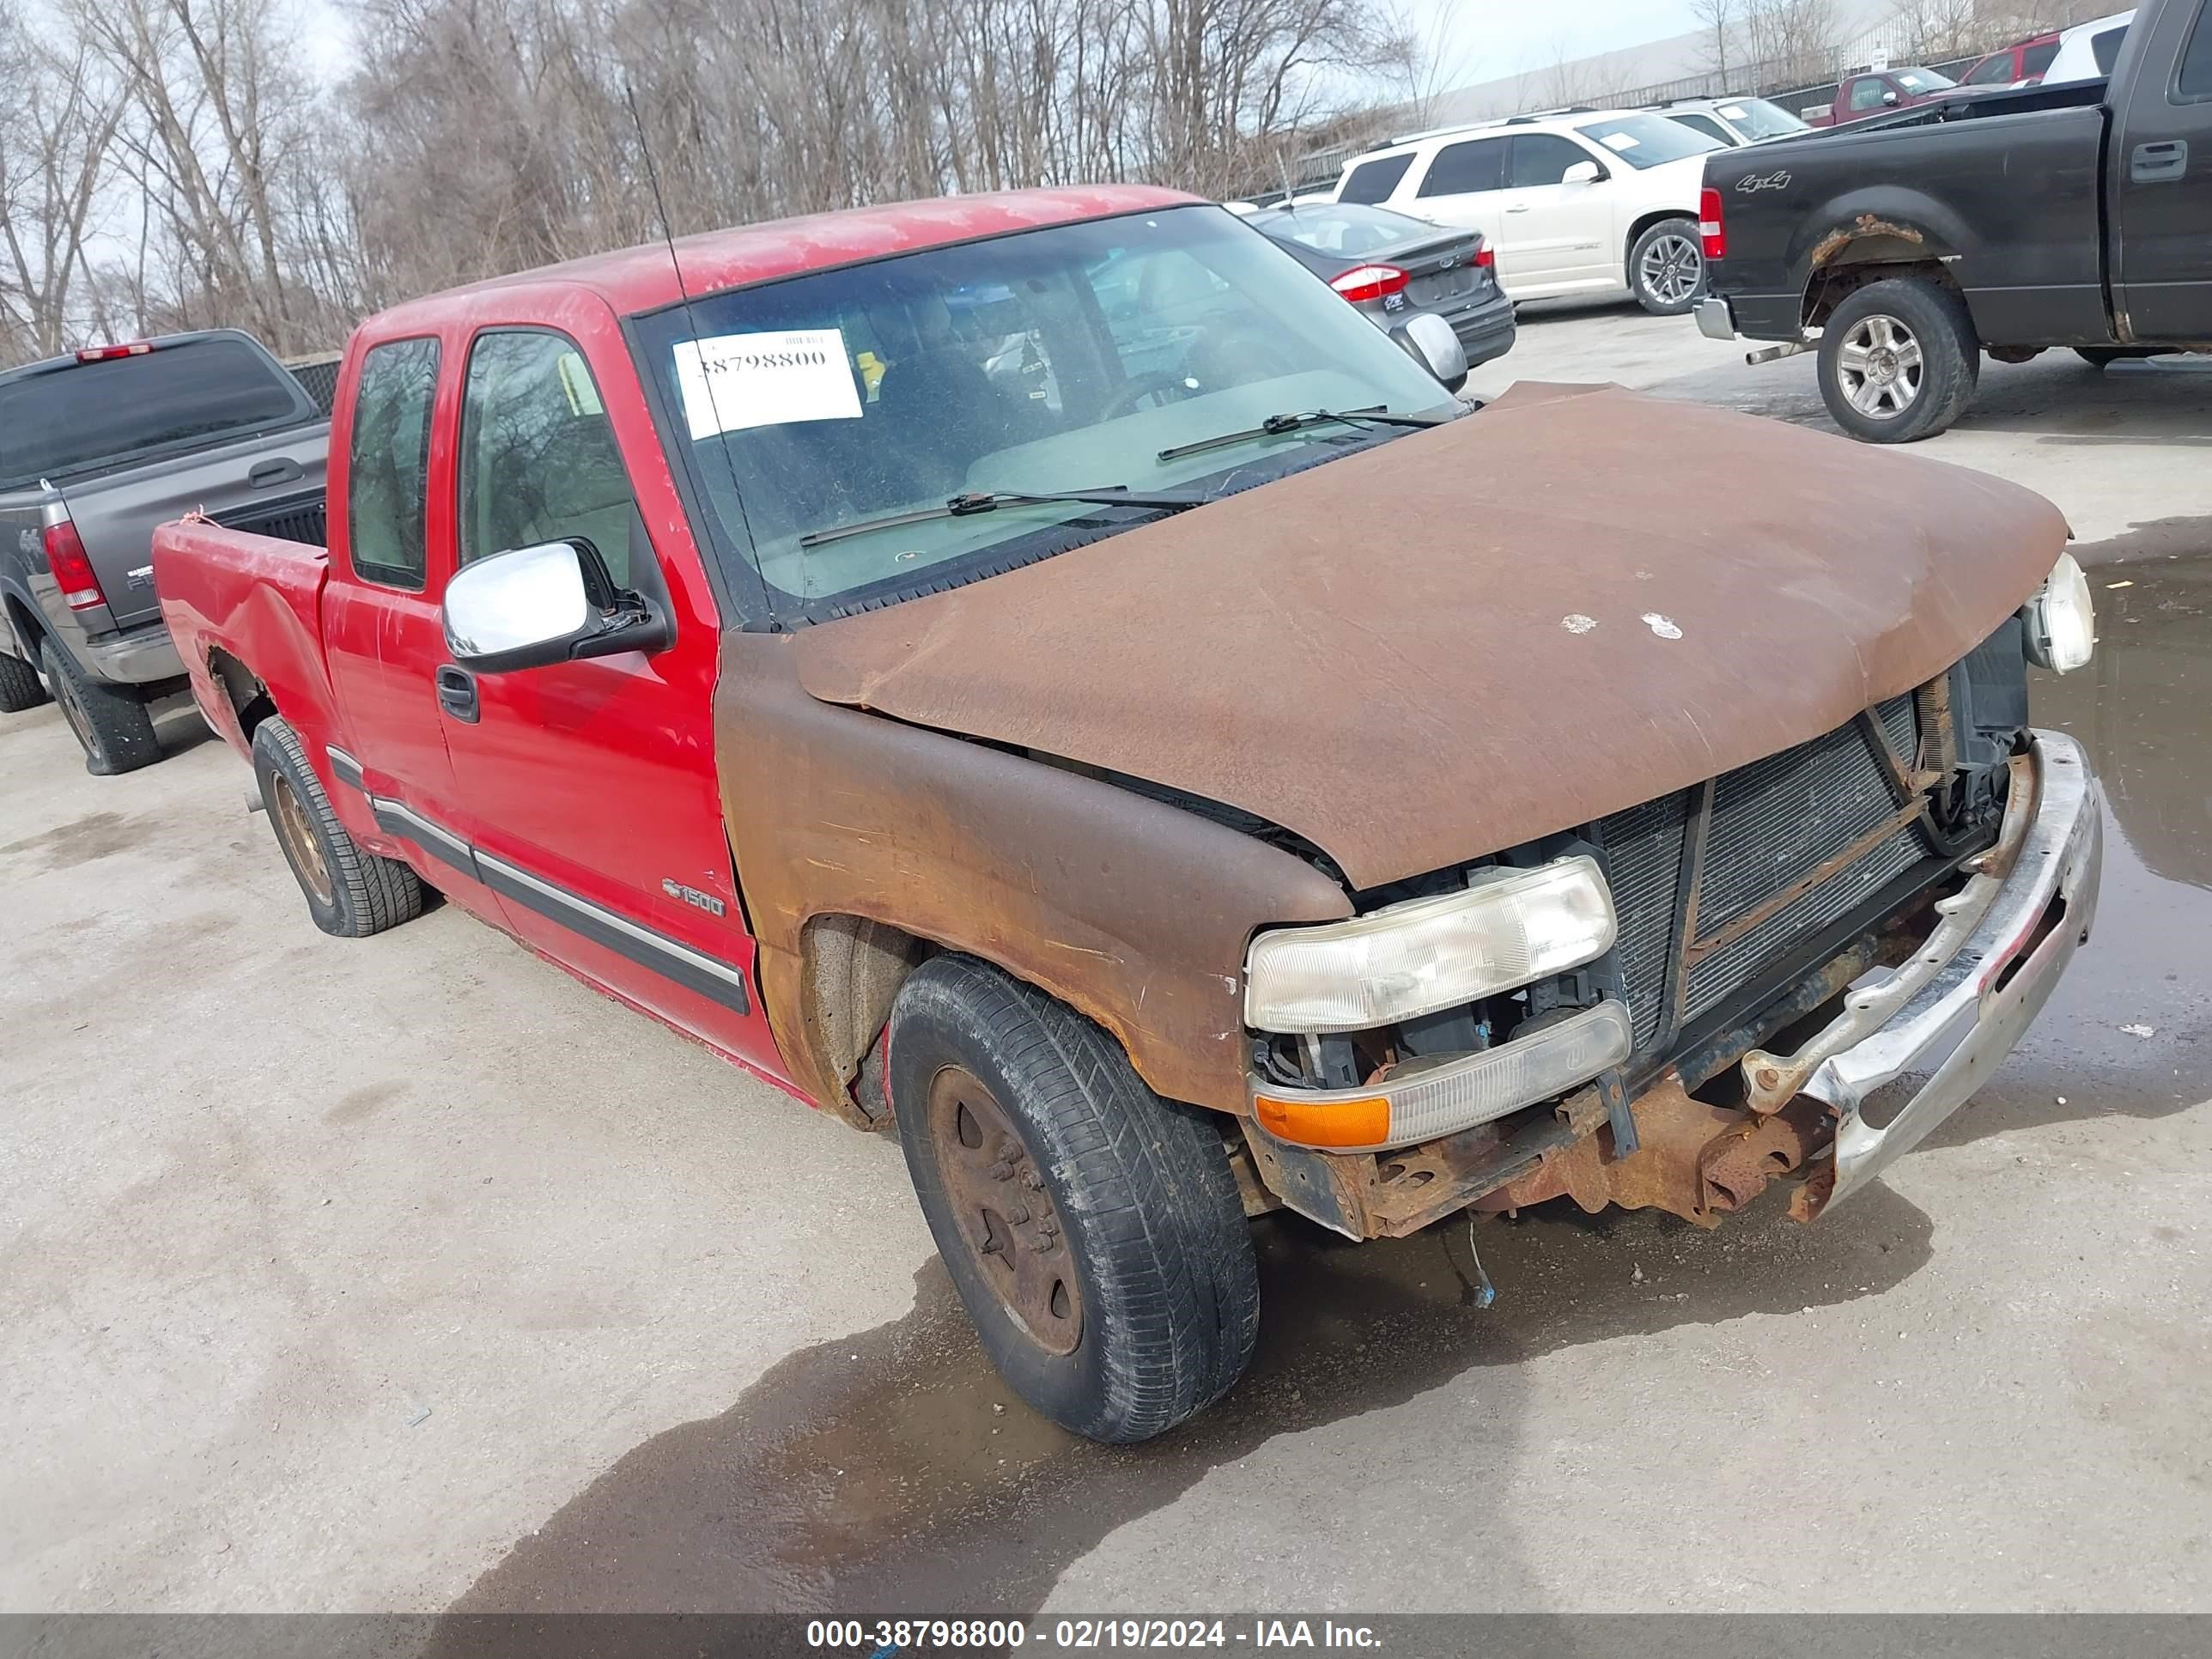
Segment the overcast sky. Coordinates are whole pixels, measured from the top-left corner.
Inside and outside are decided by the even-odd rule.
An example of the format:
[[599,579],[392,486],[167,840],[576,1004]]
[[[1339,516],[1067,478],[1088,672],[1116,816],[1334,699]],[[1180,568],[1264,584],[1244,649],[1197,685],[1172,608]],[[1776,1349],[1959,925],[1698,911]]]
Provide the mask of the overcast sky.
[[1509,77],[1552,63],[1680,34],[1697,26],[1691,0],[1397,0],[1438,62],[1438,90]]

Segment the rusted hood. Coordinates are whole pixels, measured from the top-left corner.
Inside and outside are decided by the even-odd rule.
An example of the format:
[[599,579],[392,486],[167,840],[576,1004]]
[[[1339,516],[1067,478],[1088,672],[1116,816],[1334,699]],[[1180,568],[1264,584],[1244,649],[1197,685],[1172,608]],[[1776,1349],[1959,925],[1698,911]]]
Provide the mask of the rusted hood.
[[2016,609],[2047,574],[2068,535],[2057,511],[2037,495],[1979,473],[1725,411],[1603,387],[1524,386],[1474,416],[960,589],[807,630],[796,642],[800,681],[814,697],[1116,771],[1235,805],[1298,833],[1331,854],[1360,888],[1424,872],[1593,819],[1802,742],[1937,674]]

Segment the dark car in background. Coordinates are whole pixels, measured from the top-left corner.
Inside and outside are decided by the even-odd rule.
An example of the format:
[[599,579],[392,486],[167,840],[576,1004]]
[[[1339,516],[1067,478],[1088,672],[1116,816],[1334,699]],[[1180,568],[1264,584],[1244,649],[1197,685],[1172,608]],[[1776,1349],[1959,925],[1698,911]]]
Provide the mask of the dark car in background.
[[1354,204],[1319,202],[1264,209],[1244,216],[1246,221],[1312,270],[1379,327],[1396,336],[1413,316],[1427,313],[1443,317],[1460,340],[1470,368],[1495,358],[1510,349],[1516,334],[1512,302],[1496,282],[1494,254],[1479,231],[1443,228],[1387,210]]

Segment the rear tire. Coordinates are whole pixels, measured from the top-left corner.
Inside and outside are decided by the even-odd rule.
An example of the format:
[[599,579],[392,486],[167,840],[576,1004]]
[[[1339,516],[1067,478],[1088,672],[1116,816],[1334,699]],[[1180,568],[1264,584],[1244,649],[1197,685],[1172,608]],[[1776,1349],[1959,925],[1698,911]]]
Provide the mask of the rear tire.
[[1912,441],[1936,434],[1951,426],[1969,404],[1978,383],[1980,350],[1964,301],[1948,289],[1917,277],[1894,277],[1876,281],[1850,293],[1824,322],[1818,357],[1820,386],[1828,412],[1844,431],[1863,441],[1883,443]]
[[366,938],[414,918],[424,908],[423,886],[413,870],[404,863],[364,851],[337,817],[293,729],[283,719],[270,714],[256,726],[251,744],[256,775],[272,828],[319,929],[337,937]]
[[1705,271],[1699,226],[1694,219],[1680,217],[1664,219],[1646,228],[1635,240],[1629,253],[1628,271],[1631,289],[1642,308],[1653,315],[1671,316],[1687,313],[1705,289]]
[[955,954],[929,960],[904,982],[890,1018],[887,1070],[902,1143],[917,1195],[949,1273],[1000,1376],[1034,1409],[1074,1432],[1111,1443],[1137,1443],[1170,1429],[1222,1396],[1244,1370],[1257,1338],[1257,1271],[1242,1200],[1213,1115],[1152,1094],[1113,1037],[1073,1010],[988,963]]
[[2076,354],[2087,364],[2100,370],[2118,361],[2147,359],[2159,355],[2159,349],[2142,347],[2088,347],[2075,349]]
[[0,713],[21,713],[40,706],[49,700],[50,695],[33,665],[24,659],[0,652]]
[[88,677],[69,655],[48,639],[40,647],[46,681],[71,731],[85,752],[88,771],[94,775],[115,775],[143,768],[161,758],[149,707],[136,696],[109,687]]

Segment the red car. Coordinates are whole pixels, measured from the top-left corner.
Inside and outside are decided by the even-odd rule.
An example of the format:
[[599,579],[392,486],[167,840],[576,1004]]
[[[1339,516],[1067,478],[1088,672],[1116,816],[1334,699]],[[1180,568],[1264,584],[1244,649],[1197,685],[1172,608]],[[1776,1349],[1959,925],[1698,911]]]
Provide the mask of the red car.
[[1818,128],[1845,125],[1899,108],[1937,100],[1955,92],[1958,83],[1937,71],[1920,66],[1857,72],[1843,78],[1832,103],[1824,108],[1799,112],[1808,125]]
[[1959,85],[1972,88],[2002,87],[2039,82],[2057,53],[2061,36],[2055,31],[2033,36],[1993,52],[1974,63],[1959,80]]

